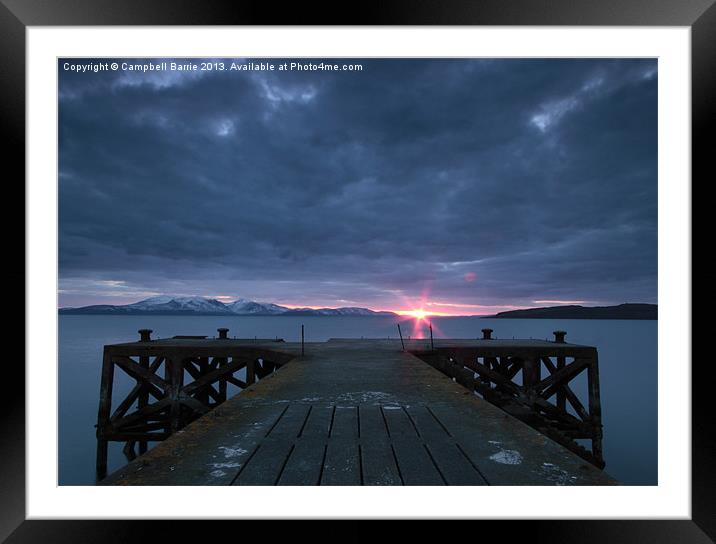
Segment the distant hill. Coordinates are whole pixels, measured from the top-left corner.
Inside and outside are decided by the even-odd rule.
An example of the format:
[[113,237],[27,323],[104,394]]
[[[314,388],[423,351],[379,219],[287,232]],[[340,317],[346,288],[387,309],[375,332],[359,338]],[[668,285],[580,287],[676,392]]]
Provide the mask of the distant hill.
[[143,300],[136,303],[124,305],[95,305],[76,308],[60,308],[59,313],[65,315],[224,315],[246,316],[253,315],[265,316],[272,315],[303,316],[355,316],[396,315],[391,312],[377,312],[364,308],[347,307],[343,308],[323,308],[319,309],[303,308],[293,309],[270,303],[261,303],[245,299],[238,299],[233,302],[226,304],[218,300],[204,297],[183,297],[167,295],[160,295]]
[[619,319],[642,320],[658,320],[658,306],[654,304],[627,303],[615,306],[587,307],[576,305],[567,305],[550,307],[534,308],[501,312],[489,317],[494,318],[531,319]]

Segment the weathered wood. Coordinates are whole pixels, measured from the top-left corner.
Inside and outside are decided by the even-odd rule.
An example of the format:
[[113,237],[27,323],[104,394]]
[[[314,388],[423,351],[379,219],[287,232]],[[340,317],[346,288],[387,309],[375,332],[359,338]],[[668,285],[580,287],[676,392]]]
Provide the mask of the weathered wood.
[[536,389],[541,379],[541,360],[533,355],[525,359],[522,365],[523,385],[525,389]]
[[320,480],[320,485],[341,485],[345,486],[362,484],[361,472],[361,467],[358,442],[349,438],[331,438],[327,443],[325,460]]
[[403,437],[416,438],[418,437],[417,432],[415,427],[409,418],[403,407],[399,406],[392,406],[391,405],[382,407],[383,416],[387,425],[389,434],[392,438]]
[[300,437],[327,439],[333,417],[334,406],[329,406],[313,405],[306,421],[300,433]]
[[[140,410],[148,405],[149,401],[149,392],[147,388],[143,383],[138,381],[138,385],[140,386],[140,391],[137,398],[138,410]],[[140,356],[139,363],[141,367],[150,371],[149,356]],[[138,449],[140,454],[146,453],[148,445],[146,441],[138,441]]]
[[453,442],[444,439],[440,440],[427,440],[426,447],[440,471],[442,477],[447,485],[453,485],[480,486],[487,485],[487,483],[477,470]]
[[180,396],[182,391],[184,372],[183,360],[178,357],[174,357],[165,361],[169,369],[171,380],[168,393],[171,401],[170,410],[170,426],[171,432],[175,432],[183,427],[184,423],[181,418],[181,401]]
[[221,368],[208,372],[195,380],[195,381],[183,388],[183,392],[186,394],[191,394],[195,391],[207,385],[214,383],[227,374],[232,373],[244,368],[248,361],[235,358],[231,362]]
[[402,480],[403,485],[445,485],[446,482],[439,471],[424,444],[415,436],[401,435],[392,440],[393,449]]
[[[581,418],[586,421],[590,418],[589,414],[582,404],[567,384],[563,384],[557,391],[557,407],[560,411],[567,412],[566,407],[566,402],[560,402],[560,399],[568,400],[574,409]],[[566,365],[565,357],[558,358],[558,366],[555,367],[550,358],[546,357],[542,359],[549,372],[554,373],[559,369],[563,369]],[[561,368],[559,362],[561,359]]]
[[566,383],[574,378],[590,365],[591,361],[584,359],[575,359],[573,362],[549,376],[535,385],[535,389],[541,391],[541,398],[548,399],[553,395]]
[[308,417],[311,406],[303,404],[290,404],[279,420],[270,431],[267,436],[273,439],[278,438],[283,440],[292,441],[298,437]]
[[588,374],[589,408],[591,419],[596,428],[596,433],[593,439],[593,453],[597,459],[602,460],[602,439],[601,416],[601,410],[600,391],[598,365],[598,359],[595,351],[592,363],[589,367]]
[[386,441],[362,441],[360,446],[361,458],[361,463],[364,485],[403,485],[403,481],[398,470],[392,446]]
[[[566,359],[567,355],[572,355],[572,362],[559,369],[552,363],[549,354],[537,350],[531,355],[493,357],[488,355],[489,350],[478,348],[441,348],[435,352],[413,351],[421,358],[468,389],[477,391],[485,399],[551,437],[564,446],[600,468],[604,466],[601,443],[601,416],[588,412],[568,384],[587,368],[593,369],[596,361],[596,349],[583,347],[573,353],[568,352],[570,346],[563,343],[557,359]],[[588,451],[574,440],[576,436],[592,440],[592,450]],[[477,379],[466,379],[464,374],[465,368],[476,373]],[[566,401],[575,409],[581,421],[566,410]],[[545,379],[541,379],[541,367],[543,363],[550,374]],[[517,384],[512,379],[522,370],[522,384]],[[559,393],[556,405],[550,403],[548,399]],[[592,389],[588,392],[591,403]],[[564,397],[565,403],[558,402]]]
[[235,482],[231,485],[266,485],[268,482],[271,486],[277,484],[280,478],[281,474],[290,454],[294,447],[293,441],[280,439],[270,439],[268,438],[261,442],[257,450],[239,473]]
[[[160,389],[166,391],[171,390],[170,381],[164,380],[140,365],[129,357],[123,356],[113,356],[112,359],[115,364],[133,378],[138,380],[142,380],[150,383]],[[165,364],[169,363],[165,360]]]
[[[566,411],[567,388],[561,388],[557,393],[556,401],[557,407],[561,410]],[[553,373],[558,370],[562,370],[566,365],[566,358],[562,356],[557,357],[557,361],[556,370],[549,369]],[[546,365],[548,360],[551,366],[551,359],[547,357],[545,363]]]
[[351,438],[353,439],[358,437],[358,414],[356,406],[342,406],[340,405],[335,408],[330,434],[331,438]]
[[168,396],[161,400],[145,407],[142,410],[138,410],[130,414],[118,419],[114,422],[112,422],[112,428],[116,429],[130,425],[139,421],[143,421],[154,414],[163,410],[168,407],[172,407],[173,399]]
[[109,421],[112,401],[113,382],[114,374],[114,365],[112,361],[110,348],[105,347],[104,349],[102,370],[101,374],[100,397],[98,413],[97,434],[98,441],[96,465],[96,475],[98,480],[102,479],[106,476],[107,468],[108,444],[105,436],[105,428]]
[[[568,399],[569,383],[548,357],[590,359],[596,353],[593,348],[535,341],[447,341],[434,338],[434,351],[423,341],[407,340],[404,353],[398,341],[337,341],[305,345],[305,355],[286,366],[285,361],[300,354],[301,342],[270,349],[253,341],[251,350],[241,351],[247,343],[228,339],[178,339],[147,342],[122,346],[119,355],[136,359],[143,356],[182,360],[188,383],[176,391],[177,376],[165,370],[164,382],[172,386],[166,397],[149,404],[138,414],[128,412],[116,420],[119,428],[105,428],[105,439],[133,442],[126,452],[132,456],[140,442],[167,439],[110,477],[106,483],[161,485],[488,485],[590,485],[614,482],[582,459],[598,464],[593,454],[574,442],[574,438],[593,437],[597,428],[589,410],[587,421],[575,417],[539,396],[553,386]],[[536,382],[530,392],[513,381],[528,356],[545,366],[550,375]],[[248,386],[245,392],[221,403],[220,379]],[[170,408],[178,403],[182,432],[169,435]],[[236,379],[225,365],[245,360],[246,382]],[[255,381],[281,366],[281,372],[270,379]],[[474,390],[502,408],[496,408],[474,394]],[[427,365],[412,354],[414,349],[431,364]],[[531,423],[532,429],[502,410]]]
[[304,438],[295,442],[295,446],[284,468],[278,481],[278,485],[319,485],[327,446],[325,441],[313,438]]

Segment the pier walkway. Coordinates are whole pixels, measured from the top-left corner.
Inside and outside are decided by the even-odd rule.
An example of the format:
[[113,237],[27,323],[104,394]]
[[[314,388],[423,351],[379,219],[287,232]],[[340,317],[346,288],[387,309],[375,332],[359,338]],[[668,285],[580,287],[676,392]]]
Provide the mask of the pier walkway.
[[[301,343],[224,339],[172,339],[116,345],[114,353],[135,354],[131,346],[145,346],[157,355],[149,372],[170,361],[172,348],[201,345],[214,350],[227,365],[230,352],[246,348],[283,354],[287,363],[179,430],[102,481],[101,485],[615,485],[615,480],[576,454],[482,398],[409,352],[430,349],[429,340],[406,341],[404,352],[399,340],[332,340],[321,343],[306,343],[303,357]],[[510,340],[435,340],[435,349],[488,343],[492,346],[510,346]],[[553,342],[523,340],[520,348],[554,348]],[[171,389],[169,383],[153,377],[148,387]],[[110,376],[112,354],[105,348],[105,377]],[[150,352],[145,352],[144,368],[149,366]],[[169,398],[172,394],[157,392],[158,399]],[[183,394],[174,388],[174,401]],[[101,407],[99,437],[103,431]]]

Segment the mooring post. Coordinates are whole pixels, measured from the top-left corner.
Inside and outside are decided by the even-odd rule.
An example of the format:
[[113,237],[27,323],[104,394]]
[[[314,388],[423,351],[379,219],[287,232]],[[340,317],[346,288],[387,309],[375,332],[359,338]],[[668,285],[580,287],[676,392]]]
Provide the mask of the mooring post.
[[493,329],[489,328],[483,328],[482,331],[483,335],[483,339],[492,339],[492,335]]
[[218,328],[217,331],[219,334],[219,339],[228,339],[228,333],[229,329],[227,328]]
[[402,350],[405,351],[405,348],[401,330],[399,322],[397,325],[401,342]]
[[431,347],[431,351],[434,351],[433,336],[432,324],[430,323],[429,322],[430,339]]
[[301,354],[303,357],[305,353],[304,344],[304,326],[302,323],[301,328]]

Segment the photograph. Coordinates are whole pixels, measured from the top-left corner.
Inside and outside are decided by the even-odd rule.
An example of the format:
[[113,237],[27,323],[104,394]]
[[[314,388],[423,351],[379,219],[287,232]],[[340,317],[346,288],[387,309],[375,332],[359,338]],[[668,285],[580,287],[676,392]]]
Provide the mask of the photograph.
[[57,57],[57,280],[58,374],[57,437],[58,486],[659,486],[658,310],[659,264],[659,57],[124,57]]

